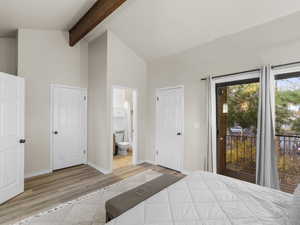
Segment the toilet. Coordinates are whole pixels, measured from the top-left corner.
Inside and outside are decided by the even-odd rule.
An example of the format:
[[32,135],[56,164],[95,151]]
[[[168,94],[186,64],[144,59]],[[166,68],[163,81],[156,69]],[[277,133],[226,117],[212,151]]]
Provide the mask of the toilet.
[[114,136],[115,134],[115,146],[116,144],[118,151],[117,149],[117,153],[118,155],[122,155],[124,156],[128,155],[128,151],[131,146],[129,142],[125,141],[126,137],[125,139],[126,134],[125,136],[125,131],[123,130],[119,130],[121,131],[115,131]]
[[130,143],[128,142],[119,142],[118,144],[117,142],[118,148],[118,154],[121,155],[126,156],[128,154],[128,150],[130,146]]

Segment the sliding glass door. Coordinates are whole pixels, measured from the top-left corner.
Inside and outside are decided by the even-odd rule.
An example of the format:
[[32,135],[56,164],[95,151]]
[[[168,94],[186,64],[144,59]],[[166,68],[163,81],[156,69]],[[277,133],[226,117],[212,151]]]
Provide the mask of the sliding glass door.
[[257,121],[259,94],[259,78],[253,78],[255,79],[241,80],[231,82],[217,83],[216,88],[217,142],[218,173],[250,182],[255,182],[256,166],[256,143]]
[[296,187],[300,182],[300,73],[288,73],[286,74],[282,74],[275,76],[276,82],[276,147],[278,164],[278,168],[280,180],[281,190],[288,192],[293,192]]
[[[216,168],[218,173],[250,182],[255,182],[256,178],[256,148],[257,120],[259,104],[259,72],[249,74],[241,74],[225,77],[215,79],[212,84],[213,89],[212,96],[215,101],[212,110],[216,117],[215,125],[212,139],[216,140],[214,150],[216,154]],[[280,184],[281,190],[287,192],[293,192],[300,181],[300,72],[293,72],[300,70],[296,68],[273,70],[272,74],[275,76],[276,124],[275,122],[276,135],[275,139],[276,143],[275,148],[271,150],[277,152],[277,166],[279,174]]]

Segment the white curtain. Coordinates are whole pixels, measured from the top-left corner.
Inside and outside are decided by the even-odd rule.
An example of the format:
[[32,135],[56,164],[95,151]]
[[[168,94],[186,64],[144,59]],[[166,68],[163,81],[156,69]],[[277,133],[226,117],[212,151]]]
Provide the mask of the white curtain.
[[206,171],[213,172],[213,141],[216,141],[211,139],[213,139],[213,134],[212,136],[213,131],[214,127],[213,129],[212,104],[213,104],[212,97],[212,78],[210,75],[207,79],[207,94],[208,92],[207,100],[208,108],[207,106],[208,112],[207,111],[208,121],[208,144],[204,157],[204,168]]
[[260,80],[260,90],[258,116],[257,138],[256,149],[256,183],[263,186],[279,189],[279,180],[277,168],[277,160],[275,146],[275,82],[274,77],[271,73],[271,66],[264,66],[261,71]]

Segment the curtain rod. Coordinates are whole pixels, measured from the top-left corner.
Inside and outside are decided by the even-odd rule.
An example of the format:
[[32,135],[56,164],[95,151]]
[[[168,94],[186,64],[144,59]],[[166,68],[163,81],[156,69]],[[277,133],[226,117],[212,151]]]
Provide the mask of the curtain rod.
[[[227,74],[215,76],[212,77],[212,79],[220,78],[230,76],[241,74],[245,73],[256,72],[260,71],[260,69],[252,69],[254,70],[249,70],[233,73]],[[207,78],[203,78],[200,80],[207,80]]]
[[275,65],[270,68],[274,69],[276,68],[288,66],[296,64],[300,64],[300,61],[296,61],[298,62],[287,63],[285,64]]
[[[248,70],[234,73],[226,74],[222,75],[214,76],[211,78],[214,79],[224,77],[235,75],[241,74],[245,73],[254,72],[260,71],[260,69],[254,69],[252,70]],[[273,69],[281,67],[288,66],[296,64],[300,64],[300,61],[297,61],[295,62],[283,64],[275,65],[271,67]],[[201,79],[202,81],[207,80],[207,78],[203,78]]]

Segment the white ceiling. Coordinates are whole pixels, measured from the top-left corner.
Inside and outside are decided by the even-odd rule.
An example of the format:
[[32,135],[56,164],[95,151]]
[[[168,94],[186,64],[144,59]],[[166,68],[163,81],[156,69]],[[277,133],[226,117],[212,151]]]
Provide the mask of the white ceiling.
[[[224,36],[236,33],[241,31],[291,14],[300,10],[300,0],[201,0],[128,0],[126,3],[100,25],[90,33],[86,39],[90,41],[101,34],[106,28],[113,32],[130,47],[143,57],[148,60],[177,53],[193,47],[201,45]],[[68,30],[87,10],[97,0],[1,0],[0,15],[0,36],[9,35],[18,28],[53,29],[57,29]]]
[[19,28],[47,29],[57,29],[66,30],[76,23],[83,14],[93,5],[96,0],[0,0],[0,36],[6,36],[10,35]]
[[120,9],[89,34],[88,40],[91,40],[101,33],[105,29],[109,29],[139,54],[148,60],[177,53],[185,50],[211,41],[215,39],[247,29],[293,13],[300,10],[300,0],[189,0],[129,0]]

